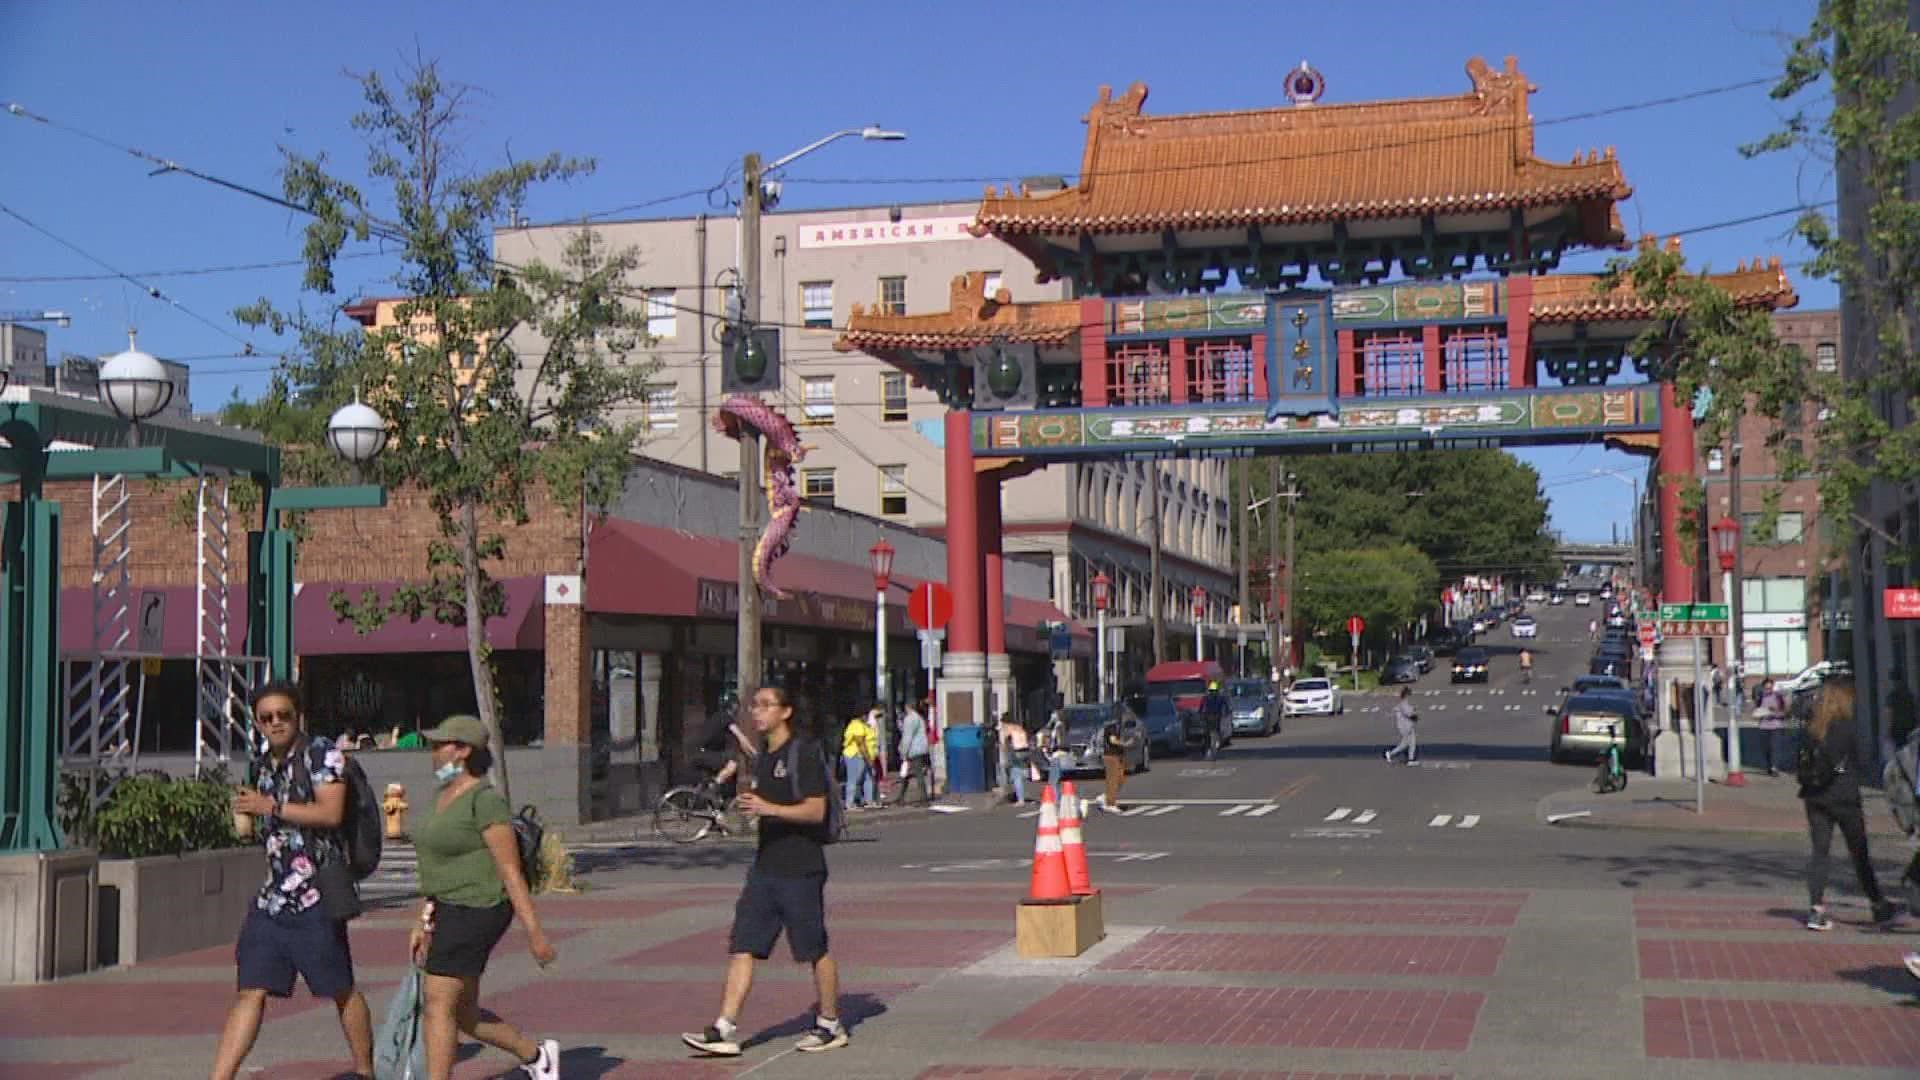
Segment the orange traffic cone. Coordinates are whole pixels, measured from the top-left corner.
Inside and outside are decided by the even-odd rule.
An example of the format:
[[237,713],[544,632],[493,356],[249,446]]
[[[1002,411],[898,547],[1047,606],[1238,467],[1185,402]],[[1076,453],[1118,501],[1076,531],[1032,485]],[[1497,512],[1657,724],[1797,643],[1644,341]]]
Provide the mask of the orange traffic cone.
[[1082,833],[1080,801],[1072,781],[1065,781],[1063,785],[1060,815],[1060,839],[1070,890],[1075,895],[1090,895],[1095,891],[1091,885],[1089,869]]
[[1071,894],[1066,865],[1060,839],[1057,805],[1050,786],[1044,794],[1039,820],[1029,894],[1030,899],[1047,901],[1069,899]]

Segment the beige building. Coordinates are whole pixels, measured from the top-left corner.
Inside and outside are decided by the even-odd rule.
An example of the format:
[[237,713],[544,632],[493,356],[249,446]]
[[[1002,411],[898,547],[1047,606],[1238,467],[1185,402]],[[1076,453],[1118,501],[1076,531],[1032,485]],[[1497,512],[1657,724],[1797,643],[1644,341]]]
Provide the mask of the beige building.
[[[1036,284],[1034,264],[1007,245],[969,233],[978,205],[972,201],[769,213],[762,219],[762,323],[782,327],[783,390],[778,404],[799,428],[809,451],[798,472],[806,498],[940,533],[946,520],[940,400],[876,358],[834,351],[833,344],[855,303],[908,314],[948,310],[954,277],[969,272],[984,272],[988,292],[1004,288],[1016,302],[1068,298],[1066,283]],[[594,224],[614,249],[636,248],[641,264],[630,285],[646,305],[659,373],[638,418],[650,432],[643,453],[680,465],[731,476],[737,471],[737,445],[712,429],[711,418],[721,397],[718,329],[726,316],[739,242],[736,218],[702,216]],[[1124,463],[1057,466],[1005,483],[1003,509],[1008,557],[1050,564],[1055,604],[1092,622],[1089,580],[1101,568],[1116,582],[1111,616],[1122,626],[1148,613],[1148,464]],[[1233,593],[1227,464],[1217,459],[1161,462],[1163,546],[1170,656],[1191,653],[1191,589],[1197,584],[1209,590],[1209,622],[1227,622]],[[571,226],[503,229],[496,234],[496,254],[504,263],[557,262]],[[1144,628],[1127,635],[1136,664],[1147,656]]]

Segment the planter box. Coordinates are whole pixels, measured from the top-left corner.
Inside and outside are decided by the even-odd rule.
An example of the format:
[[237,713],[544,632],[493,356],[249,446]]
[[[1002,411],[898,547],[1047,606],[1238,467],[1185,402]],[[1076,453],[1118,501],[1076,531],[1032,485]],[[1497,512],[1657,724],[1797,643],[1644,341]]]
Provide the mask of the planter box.
[[100,888],[98,961],[101,966],[132,964],[235,942],[248,909],[265,876],[265,860],[262,848],[254,846],[167,856],[100,860],[98,874]]
[[37,982],[82,973],[92,968],[96,911],[95,852],[84,849],[0,854],[0,985]]

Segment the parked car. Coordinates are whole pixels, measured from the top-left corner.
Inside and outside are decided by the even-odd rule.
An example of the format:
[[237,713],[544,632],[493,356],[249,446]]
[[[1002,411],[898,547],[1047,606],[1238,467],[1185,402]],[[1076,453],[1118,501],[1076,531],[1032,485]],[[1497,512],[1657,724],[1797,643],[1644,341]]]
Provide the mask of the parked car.
[[1287,692],[1284,701],[1284,714],[1289,715],[1334,715],[1344,713],[1344,704],[1341,690],[1331,679],[1320,677],[1297,679]]
[[1487,682],[1489,678],[1490,656],[1485,648],[1476,646],[1460,650],[1456,655],[1451,671],[1451,683],[1457,683],[1469,681]]
[[1585,592],[1575,593],[1574,600],[1574,604],[1581,607],[1590,606],[1592,602],[1590,595]]
[[1628,760],[1640,760],[1644,752],[1644,734],[1636,706],[1628,696],[1604,692],[1572,695],[1557,705],[1547,705],[1546,710],[1553,718],[1548,757],[1555,763],[1564,762],[1573,752],[1596,757],[1612,742],[1619,742]]
[[1511,625],[1512,636],[1516,639],[1528,639],[1537,638],[1538,632],[1538,626],[1536,621],[1531,615],[1520,615],[1514,619]]
[[1775,688],[1782,693],[1788,695],[1818,687],[1831,678],[1851,674],[1850,665],[1844,661],[1827,661],[1823,660],[1806,668],[1790,678],[1776,682]]
[[1117,713],[1123,728],[1134,735],[1135,748],[1125,756],[1125,767],[1128,772],[1146,771],[1150,763],[1150,738],[1145,723],[1122,703],[1101,703],[1064,706],[1062,713],[1066,723],[1066,740],[1073,762],[1064,772],[1098,771],[1104,769],[1104,749],[1098,737],[1101,730]]
[[1414,683],[1418,681],[1421,671],[1418,662],[1412,655],[1402,653],[1391,658],[1382,669],[1381,683],[1392,685]]
[[1578,694],[1600,690],[1610,690],[1631,691],[1631,686],[1625,679],[1618,676],[1589,674],[1576,677],[1570,686],[1561,688],[1560,694]]
[[1548,602],[1550,606],[1562,606],[1566,601],[1564,593],[1555,592],[1549,596]]
[[1156,751],[1168,756],[1176,756],[1184,752],[1185,738],[1181,712],[1171,696],[1141,696],[1142,711],[1148,739]]
[[1527,601],[1533,603],[1547,602],[1548,596],[1544,591],[1536,589],[1529,592],[1526,597]]
[[1435,650],[1424,644],[1410,645],[1403,654],[1410,657],[1417,663],[1420,674],[1431,670],[1435,659]]
[[1279,732],[1281,725],[1277,695],[1270,683],[1263,679],[1234,679],[1225,684],[1224,690],[1228,698],[1233,733],[1265,736]]

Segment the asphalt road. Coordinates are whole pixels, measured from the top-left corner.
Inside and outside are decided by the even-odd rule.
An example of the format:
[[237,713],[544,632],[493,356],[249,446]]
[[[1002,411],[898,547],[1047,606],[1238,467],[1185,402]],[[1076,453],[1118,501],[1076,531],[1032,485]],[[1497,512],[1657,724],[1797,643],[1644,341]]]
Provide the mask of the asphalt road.
[[[1444,657],[1412,688],[1421,716],[1419,765],[1388,765],[1381,754],[1397,737],[1391,715],[1396,691],[1348,695],[1343,716],[1288,718],[1280,735],[1240,739],[1210,762],[1195,758],[1156,758],[1149,772],[1129,778],[1123,797],[1124,815],[1092,812],[1084,829],[1097,880],[1118,883],[1325,884],[1562,888],[1621,887],[1795,890],[1805,862],[1805,842],[1788,837],[1693,836],[1556,827],[1537,816],[1542,797],[1586,785],[1593,766],[1547,762],[1549,719],[1542,709],[1585,667],[1591,651],[1585,625],[1600,609],[1535,606],[1541,637],[1516,643],[1507,624],[1482,637],[1494,660],[1489,683],[1452,686]],[[855,836],[829,855],[837,880],[1023,881],[1028,870],[1035,829],[1032,808],[1005,806],[870,824],[854,815]],[[599,868],[611,880],[646,880],[667,869],[734,880],[751,852],[739,844],[605,853]],[[1523,684],[1517,658],[1522,643],[1535,653],[1535,680]],[[1086,776],[1080,792],[1089,799],[1100,796],[1099,777]]]

